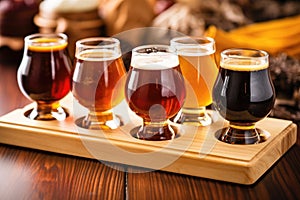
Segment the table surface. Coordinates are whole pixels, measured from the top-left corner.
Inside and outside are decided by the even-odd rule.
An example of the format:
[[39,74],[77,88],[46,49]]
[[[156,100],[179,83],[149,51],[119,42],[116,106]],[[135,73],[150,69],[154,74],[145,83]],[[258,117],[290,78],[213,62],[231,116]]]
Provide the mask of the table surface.
[[[96,160],[70,156],[2,144],[0,144],[0,199],[131,199],[226,199],[300,199],[300,136],[298,127],[298,136],[296,144],[281,158],[253,185],[241,185],[195,177],[159,171],[145,172],[141,171],[137,173],[138,169],[128,166],[122,166],[112,163],[109,164]],[[16,73],[19,62],[20,53],[16,54],[4,52],[0,56],[0,116],[31,103],[21,93],[18,87],[16,77]]]

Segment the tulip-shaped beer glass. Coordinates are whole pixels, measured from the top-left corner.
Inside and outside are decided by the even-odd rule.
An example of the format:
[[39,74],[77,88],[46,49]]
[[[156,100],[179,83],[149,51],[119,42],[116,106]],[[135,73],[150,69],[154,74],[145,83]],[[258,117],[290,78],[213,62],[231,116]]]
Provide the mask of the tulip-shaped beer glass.
[[76,124],[81,127],[89,129],[101,129],[105,130],[110,129],[115,129],[122,125],[120,118],[113,113],[113,108],[121,102],[124,98],[124,84],[126,71],[121,56],[120,41],[114,38],[97,37],[93,38],[86,38],[76,42],[75,65],[73,76],[72,92],[75,99],[83,106],[89,110],[89,114],[76,120]]
[[18,84],[23,94],[28,98],[36,102],[38,105],[24,114],[31,119],[38,120],[64,120],[68,114],[60,105],[59,101],[69,93],[71,82],[71,62],[67,50],[67,36],[64,34],[33,34],[25,37],[24,53],[18,72]]
[[262,141],[261,135],[265,135],[263,130],[255,128],[255,123],[266,117],[274,106],[275,98],[274,86],[273,85],[270,77],[269,70],[268,54],[265,52],[260,50],[244,49],[229,49],[221,52],[220,69],[213,91],[213,99],[215,107],[222,117],[229,121],[229,127],[217,131],[216,136],[218,139],[227,143],[236,144],[254,144]]
[[213,39],[208,37],[179,37],[173,38],[170,42],[171,46],[175,48],[178,55],[181,69],[186,82],[186,99],[182,109],[177,116],[172,119],[176,123],[193,125],[200,126],[206,126],[211,124],[212,120],[211,116],[207,113],[206,107],[212,103],[212,89],[218,73],[218,68],[216,64],[214,55],[215,51],[215,43]]
[[130,108],[139,116],[143,118],[143,124],[137,132],[135,137],[145,140],[166,140],[173,139],[177,133],[169,124],[168,119],[174,116],[182,107],[185,97],[185,89],[184,80],[180,69],[178,57],[175,53],[169,46],[161,45],[146,45],[134,48],[132,51],[131,65],[126,79],[125,96]]

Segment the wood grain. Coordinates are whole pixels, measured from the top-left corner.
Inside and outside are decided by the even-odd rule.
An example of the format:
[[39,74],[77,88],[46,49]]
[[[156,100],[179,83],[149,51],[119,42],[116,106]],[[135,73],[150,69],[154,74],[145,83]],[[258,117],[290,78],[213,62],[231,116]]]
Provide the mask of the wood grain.
[[[285,199],[294,200],[299,199],[300,195],[300,170],[300,165],[299,158],[300,146],[296,145],[287,152],[285,156],[278,161],[271,169],[254,184],[249,186],[237,184],[229,184],[225,182],[217,181],[189,176],[180,175],[161,171],[155,171],[144,173],[136,173],[136,169],[132,170],[135,173],[130,173],[130,168],[128,175],[128,199],[136,200],[141,199],[159,199],[163,200],[176,199],[185,199],[196,200],[200,199],[207,200],[216,199],[220,200],[237,199],[262,199],[266,200],[281,199]],[[226,173],[225,168],[223,173]]]
[[[35,151],[24,149],[0,146],[0,176],[1,174],[0,191],[1,199],[124,199],[124,174],[121,169],[117,170],[111,168],[95,160],[83,159],[72,157],[65,157],[61,155],[53,154],[49,154],[45,152]],[[120,168],[116,164],[115,167]]]

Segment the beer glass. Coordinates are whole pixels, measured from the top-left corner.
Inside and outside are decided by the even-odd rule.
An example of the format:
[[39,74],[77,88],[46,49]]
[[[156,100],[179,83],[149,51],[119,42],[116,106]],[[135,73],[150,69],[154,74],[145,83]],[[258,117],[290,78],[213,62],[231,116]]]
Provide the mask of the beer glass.
[[169,140],[174,138],[176,134],[176,130],[169,124],[168,119],[174,116],[182,107],[185,97],[185,89],[184,80],[180,69],[178,57],[170,47],[165,45],[145,45],[137,47],[132,50],[132,54],[131,65],[127,76],[125,88],[125,97],[132,111],[133,111],[143,119],[143,124],[136,133],[137,138],[145,140]]
[[71,62],[67,51],[68,39],[66,35],[61,33],[59,34],[38,34],[40,33],[27,36],[24,40],[25,44],[23,57],[17,73],[18,84],[21,91],[25,96],[31,100],[36,102],[38,104],[33,109],[26,112],[25,115],[31,119],[38,120],[64,120],[68,114],[60,105],[59,101],[69,93],[71,85]]
[[270,78],[269,69],[268,53],[260,50],[246,49],[228,49],[221,52],[220,69],[213,91],[213,99],[215,107],[222,117],[229,121],[229,126],[218,131],[217,130],[216,136],[218,139],[227,143],[236,144],[253,144],[261,142],[264,135],[266,135],[264,131],[255,127],[255,123],[266,117],[274,106],[275,98],[275,94],[274,87]]
[[208,37],[177,37],[170,40],[171,46],[175,48],[178,55],[181,69],[186,82],[186,99],[182,109],[177,116],[172,119],[176,123],[193,125],[200,126],[206,126],[212,124],[212,119],[206,110],[206,106],[210,105],[212,102],[212,89],[216,78],[218,73],[218,68],[215,62],[214,54],[215,52],[215,43],[213,39]]
[[118,127],[123,124],[119,117],[113,112],[113,108],[121,102],[124,98],[124,84],[126,71],[121,56],[120,41],[114,38],[96,37],[82,39],[76,42],[75,64],[73,76],[72,91],[74,97],[77,102],[89,110],[88,114],[76,120],[76,124],[81,127],[88,129],[101,129],[106,130],[119,128]]

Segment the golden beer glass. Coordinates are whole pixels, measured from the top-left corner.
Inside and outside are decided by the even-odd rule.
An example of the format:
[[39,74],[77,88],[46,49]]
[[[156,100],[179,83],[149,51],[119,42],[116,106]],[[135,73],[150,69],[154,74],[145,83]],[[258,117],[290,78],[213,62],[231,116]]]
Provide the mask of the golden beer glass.
[[212,120],[211,116],[207,113],[206,107],[212,103],[212,89],[216,78],[218,73],[218,68],[216,64],[214,55],[215,51],[215,42],[212,38],[206,37],[188,37],[179,37],[173,38],[170,42],[171,46],[175,48],[178,55],[181,69],[186,82],[186,99],[183,107],[176,117],[172,119],[176,123],[193,125],[200,126],[206,126],[211,124]]
[[23,58],[19,67],[17,76],[18,80],[18,84],[21,91],[28,99],[35,101],[37,105],[32,109],[26,112],[25,115],[29,118],[35,120],[64,120],[68,114],[65,109],[61,107],[59,101],[70,92],[71,82],[71,62],[67,51],[68,39],[66,35],[61,33],[59,34],[42,34],[38,33],[27,36],[24,40],[25,41]]
[[269,69],[268,53],[264,51],[251,49],[229,49],[221,52],[220,71],[213,90],[213,99],[215,107],[222,117],[229,121],[229,126],[221,129],[216,133],[216,137],[221,141],[232,144],[255,144],[263,141],[265,136],[268,135],[265,131],[255,127],[255,123],[266,117],[270,112],[274,105],[275,99],[275,93],[273,84],[270,76]]
[[147,140],[171,140],[176,136],[177,132],[169,123],[169,118],[173,117],[182,107],[185,97],[185,92],[184,79],[181,73],[178,57],[170,47],[165,45],[146,45],[144,46],[139,46],[132,50],[132,54],[131,65],[127,76],[125,90],[125,97],[129,105],[130,109],[143,119],[143,123],[134,134],[138,139]]
[[113,112],[113,108],[119,104],[124,98],[124,80],[126,72],[121,55],[120,43],[118,39],[114,38],[98,37],[94,37],[92,38],[86,38],[76,42],[75,67],[73,75],[72,92],[74,97],[78,102],[80,104],[90,111],[87,115],[76,120],[76,124],[81,127],[89,129],[101,129],[105,130],[110,129],[115,129],[122,125],[122,122],[118,116]]

